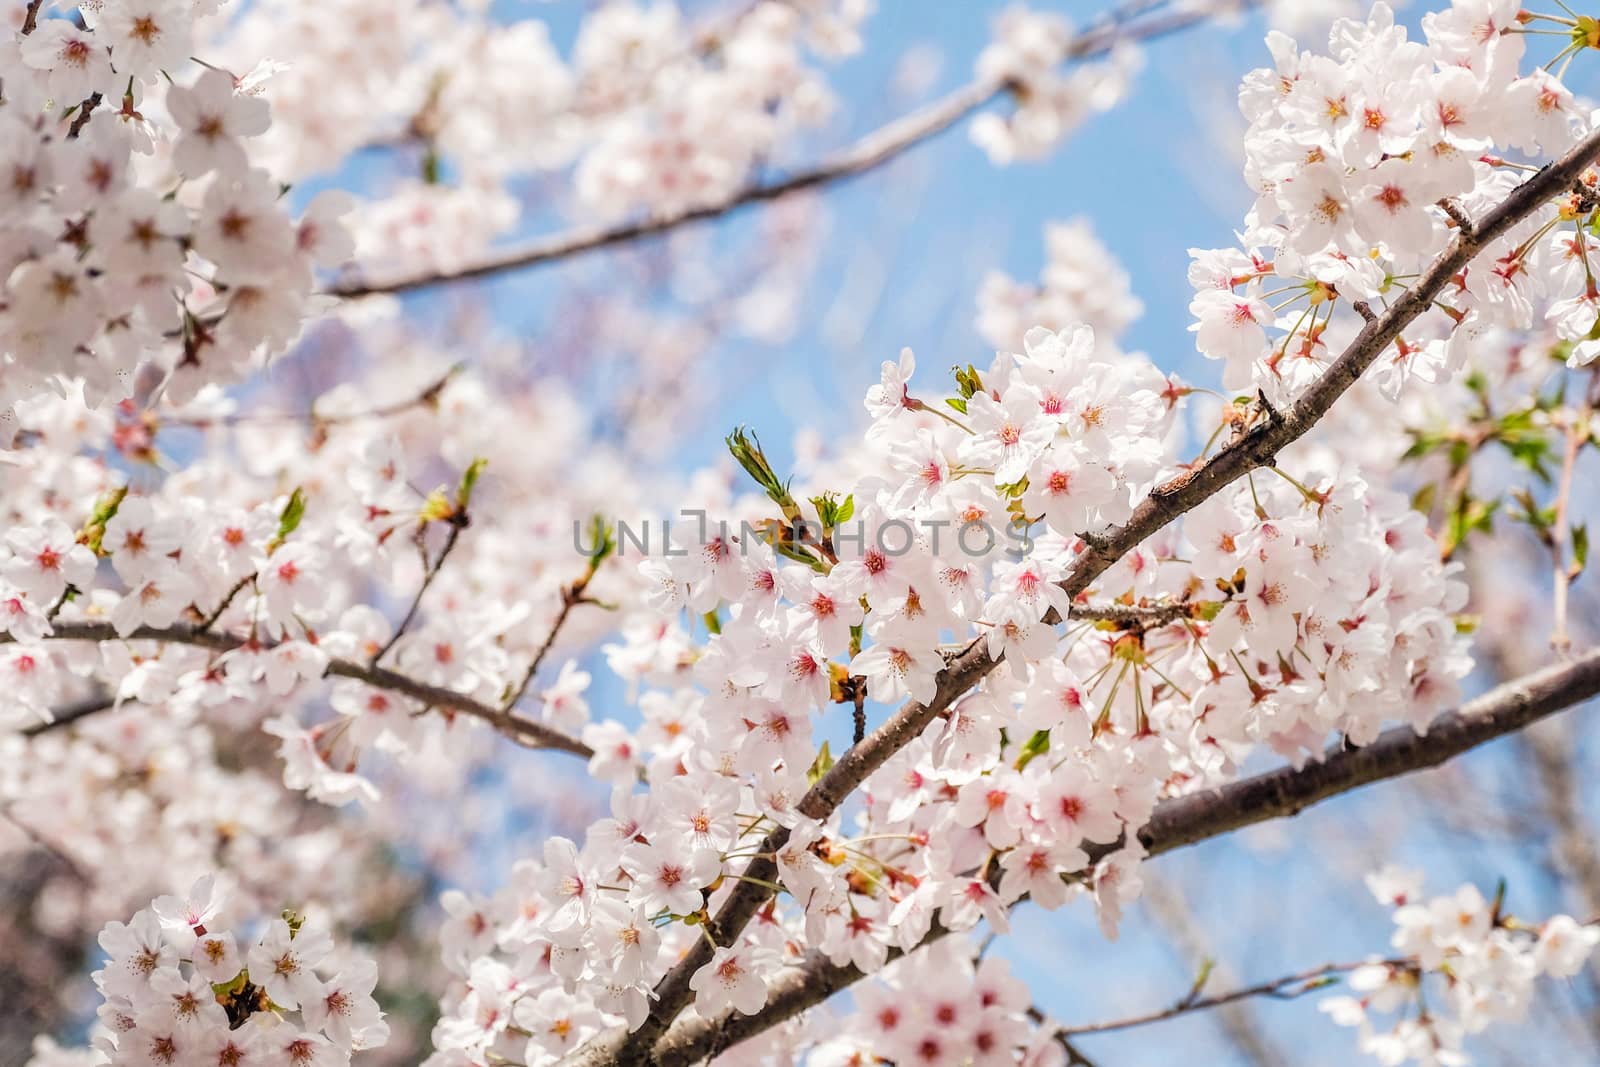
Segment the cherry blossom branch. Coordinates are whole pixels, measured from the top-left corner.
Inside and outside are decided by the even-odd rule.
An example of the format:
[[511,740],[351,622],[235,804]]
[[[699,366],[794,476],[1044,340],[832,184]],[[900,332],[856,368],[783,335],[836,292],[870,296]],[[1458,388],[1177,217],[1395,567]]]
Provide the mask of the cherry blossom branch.
[[23,21],[20,30],[21,34],[25,36],[31,34],[37,27],[38,14],[43,4],[43,0],[28,0]]
[[586,595],[588,587],[614,548],[601,522],[596,518],[595,544],[591,551],[587,568],[578,579],[561,589],[562,606],[543,642],[536,651],[517,686],[502,703],[502,707],[508,714],[522,699],[559,636],[573,609],[580,604],[597,603]]
[[102,101],[102,94],[97,91],[80,103],[68,128],[67,139],[76,139],[90,119],[93,113]]
[[369,660],[369,666],[376,667],[382,659],[404,635],[418,614],[422,601],[434,582],[468,524],[467,515],[463,512],[446,519],[450,529],[445,541],[438,554],[430,563],[426,557],[425,541],[421,539],[424,527],[418,527],[419,543],[423,545],[424,577],[405,614],[388,640],[373,653]]
[[[1344,351],[1286,412],[1268,411],[1268,416],[1209,459],[1152,490],[1126,523],[1100,535],[1084,535],[1085,545],[1060,584],[1069,597],[1077,597],[1120,558],[1172,522],[1252,470],[1274,464],[1277,454],[1309,431],[1404,329],[1431,307],[1433,299],[1489,244],[1571,185],[1600,153],[1600,132],[1595,132],[1514,190],[1480,222],[1458,233],[1444,253],[1380,317],[1360,302],[1354,306],[1366,323]],[[787,831],[779,827],[764,839],[757,858],[705,928],[708,937],[697,940],[655,988],[653,1011],[637,1030],[614,1029],[590,1041],[568,1059],[572,1066],[631,1063],[647,1055],[691,998],[690,978],[711,960],[714,946],[731,945],[771,894],[761,883],[773,881],[777,868],[772,856],[787,842]],[[927,703],[908,702],[860,743],[852,746],[804,795],[797,809],[809,818],[824,820],[871,775],[999,664],[982,639],[976,639],[949,660],[937,679],[935,694]],[[1044,621],[1059,622],[1053,608]]]
[[[523,747],[561,751],[587,759],[593,756],[593,750],[582,742],[547,725],[512,714],[508,709],[492,707],[451,689],[419,681],[388,669],[337,658],[329,659],[324,675],[356,680],[375,688],[395,692],[431,707],[447,709],[485,722]],[[54,622],[53,632],[42,640],[79,640],[96,642],[145,641],[200,647],[223,653],[245,647],[269,651],[277,642],[245,638],[188,625],[161,627],[143,626],[126,636],[119,635],[109,622],[75,620]],[[15,637],[0,633],[0,644],[14,643]]]
[[562,589],[562,606],[545,639],[535,653],[516,688],[503,703],[507,710],[520,702],[557,639],[569,616],[572,609],[580,603],[588,602],[583,595],[593,575],[593,570],[573,585]]
[[1073,620],[1107,622],[1122,628],[1162,626],[1181,619],[1196,619],[1209,617],[1209,613],[1223,602],[1198,600],[1159,603],[1146,605],[1112,604],[1074,604],[1069,615]]
[[[1189,908],[1183,888],[1148,870],[1141,870],[1142,891],[1140,901],[1148,915],[1170,935],[1171,945],[1180,958],[1198,961],[1197,976],[1194,983],[1195,995],[1204,990],[1206,982],[1214,982],[1223,987],[1236,987],[1243,984],[1227,965],[1216,960],[1203,925]],[[1245,1002],[1221,1005],[1217,1013],[1217,1026],[1240,1056],[1241,1062],[1259,1067],[1275,1067],[1292,1059],[1291,1055],[1263,1030],[1251,1005]]]
[[[1600,648],[1568,662],[1554,665],[1498,687],[1434,721],[1425,736],[1401,726],[1384,732],[1373,744],[1353,750],[1334,744],[1321,759],[1302,768],[1285,767],[1215,789],[1161,802],[1138,837],[1152,857],[1253,825],[1294,815],[1319,802],[1365,786],[1443,764],[1469,750],[1600,695]],[[708,1020],[695,1016],[677,1023],[650,1049],[629,1061],[665,1067],[686,1067],[704,1057],[715,1041],[726,1047],[761,1033],[797,1015],[864,977],[854,965],[837,966],[817,953],[771,980],[766,1005],[757,1015],[730,1013]],[[949,933],[936,922],[918,948]],[[1093,850],[1096,861],[1115,850],[1115,845]]]
[[[491,252],[480,261],[453,270],[432,270],[369,280],[357,278],[331,285],[324,292],[348,299],[427,288],[530,267],[672,231],[687,224],[722,217],[746,206],[773,201],[869,173],[956,125],[991,103],[1017,90],[1011,83],[979,79],[962,86],[924,109],[885,124],[843,150],[780,181],[751,186],[721,202],[618,225],[578,228]],[[1115,12],[1072,40],[1063,52],[1062,63],[1104,55],[1120,44],[1151,40],[1185,30],[1213,18],[1213,10],[1202,8],[1130,25],[1127,12]],[[1256,6],[1264,0],[1243,0],[1228,7],[1230,13]],[[1150,5],[1141,2],[1127,9],[1136,13]]]
[[0,805],[0,816],[22,833],[37,848],[42,850],[64,865],[81,885],[93,885],[94,881],[90,873],[63,848],[52,841],[36,828],[16,816],[10,803]]
[[217,416],[154,413],[158,426],[178,426],[204,429],[216,426],[231,426],[260,423],[304,422],[316,427],[337,425],[352,422],[390,417],[435,404],[444,389],[465,367],[465,363],[456,363],[413,395],[395,401],[356,411],[325,414],[318,412],[314,406],[304,413],[284,412],[238,412]]
[[28,727],[22,731],[24,736],[34,736],[62,728],[82,719],[115,707],[117,700],[113,694],[101,692],[64,706],[52,709],[48,720]]
[[[1071,1041],[1069,1035],[1059,1028],[1055,1028],[1051,1036],[1066,1055],[1068,1067],[1096,1067],[1093,1061]],[[1030,1006],[1027,1010],[1028,1017],[1036,1024],[1042,1026],[1049,1025],[1050,1021],[1048,1016],[1036,1006]]]

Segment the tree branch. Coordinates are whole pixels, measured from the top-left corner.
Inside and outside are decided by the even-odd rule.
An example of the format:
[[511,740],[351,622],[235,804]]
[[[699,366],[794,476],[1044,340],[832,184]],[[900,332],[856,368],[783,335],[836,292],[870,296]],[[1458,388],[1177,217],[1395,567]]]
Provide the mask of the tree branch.
[[[1188,997],[1199,998],[1209,981],[1228,987],[1239,987],[1241,983],[1226,964],[1215,959],[1202,924],[1192,912],[1181,887],[1149,871],[1141,871],[1143,890],[1140,900],[1148,914],[1167,931],[1178,956],[1198,969]],[[1258,1067],[1276,1067],[1293,1059],[1262,1029],[1251,1004],[1241,1002],[1218,1005],[1218,1027],[1243,1062]]]
[[[672,231],[687,224],[717,218],[751,205],[768,202],[866,174],[954,126],[992,102],[1014,91],[1010,84],[976,79],[919,111],[893,121],[864,136],[849,147],[779,181],[751,186],[721,202],[617,225],[578,228],[493,251],[474,264],[451,270],[430,270],[369,280],[357,278],[334,284],[325,293],[350,299],[378,294],[404,292],[526,268]],[[1212,12],[1203,9],[1186,11],[1132,25],[1126,24],[1127,14],[1115,13],[1074,39],[1063,52],[1063,63],[1104,55],[1118,44],[1149,40],[1179,32],[1212,18]],[[1251,8],[1263,0],[1244,0],[1229,11]],[[1135,13],[1149,5],[1141,2],[1130,7]]]
[[419,544],[424,545],[423,554],[424,575],[419,587],[402,619],[389,639],[374,652],[369,660],[369,666],[375,667],[406,633],[419,612],[421,604],[468,524],[468,515],[463,511],[445,520],[450,528],[445,541],[438,554],[430,563],[426,557],[425,541],[422,532],[425,527],[419,527]]
[[1125,1018],[1073,1027],[1063,1027],[1057,1032],[1064,1037],[1114,1032],[1164,1021],[1194,1012],[1208,1010],[1258,996],[1284,1000],[1293,1000],[1334,983],[1338,977],[1364,966],[1388,966],[1392,968],[1415,968],[1415,962],[1406,958],[1329,964],[1224,993],[1206,997],[1186,996],[1164,1009]]
[[278,412],[236,412],[217,416],[189,415],[179,412],[168,414],[158,412],[146,413],[156,420],[158,427],[174,426],[199,429],[266,423],[304,423],[314,427],[324,427],[366,420],[382,419],[405,413],[417,408],[436,405],[439,397],[447,385],[463,370],[466,364],[458,362],[422,387],[419,391],[402,399],[364,409],[345,412],[321,413],[313,406],[304,413]]
[[[1287,411],[1265,419],[1201,465],[1154,489],[1125,524],[1087,541],[1060,585],[1074,599],[1126,553],[1251,470],[1274,464],[1277,454],[1308,432],[1390,344],[1430,306],[1433,300],[1482,249],[1571,185],[1600,152],[1600,132],[1595,132],[1514,190],[1469,233],[1459,233],[1444,253],[1380,316],[1371,317],[1338,358]],[[573,1067],[636,1062],[647,1055],[691,998],[689,979],[712,958],[712,945],[731,945],[771,893],[759,883],[772,881],[777,872],[773,857],[787,841],[787,831],[779,827],[765,838],[755,859],[705,930],[709,936],[697,940],[655,988],[655,1007],[640,1029],[615,1028],[591,1040],[566,1061]],[[875,771],[998,665],[979,637],[952,659],[938,677],[935,695],[926,705],[909,701],[862,742],[851,747],[799,802],[800,813],[822,821]],[[1044,618],[1049,624],[1060,621],[1053,609]]]
[[[1479,745],[1511,733],[1600,694],[1600,648],[1568,662],[1549,667],[1484,694],[1436,720],[1424,736],[1402,726],[1385,732],[1370,746],[1349,750],[1334,744],[1320,761],[1298,769],[1286,767],[1212,790],[1162,802],[1138,837],[1153,857],[1255,824],[1294,815],[1321,801],[1361,787],[1439,765]],[[669,1067],[686,1067],[704,1057],[715,1041],[727,1047],[776,1026],[864,977],[854,966],[837,966],[815,953],[805,963],[783,972],[770,984],[766,1006],[758,1015],[726,1014],[710,1020],[693,1017],[677,1023],[652,1048],[626,1062]],[[948,933],[936,923],[919,948]],[[1115,847],[1095,849],[1094,859],[1102,858]]]
[[[589,759],[594,751],[581,741],[546,725],[511,714],[509,709],[495,708],[451,689],[421,682],[392,670],[336,658],[329,661],[324,675],[352,679],[380,689],[396,692],[431,707],[448,709],[486,722],[513,741],[528,748],[561,751]],[[279,642],[247,639],[190,625],[175,625],[163,628],[141,627],[126,637],[119,636],[109,621],[54,621],[53,632],[42,640],[127,641],[148,641],[191,646],[226,652],[246,647],[267,651]],[[104,705],[33,728],[34,734],[63,725],[110,705]],[[16,642],[10,634],[0,634],[0,645]]]
[[51,709],[49,720],[32,725],[22,731],[24,736],[35,736],[68,726],[79,720],[113,708],[117,702],[115,696],[104,691],[58,708]]
[[1147,604],[1072,604],[1069,619],[1111,623],[1123,629],[1160,627],[1182,619],[1195,619],[1212,617],[1209,613],[1219,609],[1226,601],[1191,600],[1187,601],[1165,601]]

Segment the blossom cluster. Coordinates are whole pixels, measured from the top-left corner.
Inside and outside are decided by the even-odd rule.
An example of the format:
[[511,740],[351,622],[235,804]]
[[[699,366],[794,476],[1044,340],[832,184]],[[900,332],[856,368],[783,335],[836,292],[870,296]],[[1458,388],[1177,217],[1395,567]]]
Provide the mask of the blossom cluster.
[[[1358,1028],[1361,1049],[1389,1067],[1411,1060],[1429,1064],[1463,1064],[1470,1062],[1461,1050],[1464,1038],[1498,1022],[1515,1022],[1525,1017],[1538,977],[1570,978],[1582,969],[1600,941],[1600,928],[1559,914],[1537,925],[1524,923],[1504,911],[1500,894],[1488,901],[1473,884],[1462,885],[1454,894],[1423,900],[1421,876],[1415,872],[1388,869],[1368,878],[1368,884],[1379,901],[1394,908],[1392,946],[1403,955],[1396,960],[1373,961],[1352,971],[1347,982],[1357,994],[1326,998],[1320,1006],[1337,1024]],[[1397,1015],[1385,1030],[1377,1016]]]
[[80,387],[91,405],[131,396],[140,367],[154,366],[169,396],[181,402],[207,382],[232,382],[289,346],[315,307],[314,268],[339,265],[353,248],[337,220],[347,201],[337,193],[318,198],[296,221],[283,203],[283,190],[267,172],[252,166],[247,144],[269,126],[269,106],[258,94],[261,72],[239,76],[193,63],[197,20],[211,15],[217,4],[183,4],[162,0],[111,0],[83,7],[82,20],[40,14],[31,29],[0,43],[0,71],[7,95],[0,130],[9,175],[0,204],[6,235],[0,259],[0,423],[14,430],[13,404],[40,391]]
[[281,1062],[304,1067],[337,1067],[350,1062],[353,1053],[382,1046],[390,1033],[372,993],[377,979],[373,961],[337,951],[328,930],[291,912],[264,924],[258,936],[241,944],[236,934],[221,927],[226,894],[210,875],[196,882],[186,896],[162,896],[128,920],[107,923],[98,940],[108,959],[92,976],[103,999],[95,1041],[107,1064],[132,1067],[236,1067],[240,1064]]
[[763,1],[701,21],[673,2],[610,2],[587,13],[567,54],[561,54],[543,18],[503,19],[503,12],[389,0],[343,0],[313,9],[291,0],[255,4],[214,34],[215,53],[243,65],[265,55],[294,55],[295,63],[272,74],[275,126],[262,137],[263,159],[291,180],[333,171],[354,152],[381,152],[401,173],[353,217],[360,263],[374,272],[462,268],[524,220],[526,179],[561,174],[577,214],[611,220],[638,211],[671,212],[722,202],[752,180],[763,161],[784,155],[797,134],[826,120],[834,98],[817,64],[851,54],[859,48],[858,28],[873,6],[866,0]]
[[978,1067],[1023,1062],[1041,1067],[1052,1062],[1048,1051],[1061,1055],[1047,1029],[1039,1027],[1030,1012],[1034,1007],[1028,986],[1013,975],[1006,961],[991,955],[974,962],[974,947],[958,937],[942,941],[883,969],[876,980],[858,989],[854,1009],[831,1034],[824,1035],[811,1055],[821,1065],[881,1062],[970,1063]]
[[[402,759],[441,747],[463,758],[476,743],[467,716],[423,715],[427,702],[348,676],[380,661],[418,685],[442,687],[487,706],[501,706],[554,633],[565,587],[584,576],[589,562],[572,551],[572,528],[602,506],[602,486],[626,484],[615,457],[593,448],[588,467],[563,470],[523,449],[506,426],[520,417],[481,380],[461,373],[440,380],[441,363],[431,354],[412,368],[392,365],[388,390],[427,399],[391,416],[339,416],[351,397],[330,395],[303,431],[318,441],[311,452],[274,420],[231,422],[228,404],[209,393],[194,405],[157,412],[90,412],[79,397],[31,401],[23,410],[28,436],[51,444],[19,450],[3,471],[7,533],[0,555],[0,671],[11,690],[5,726],[20,730],[48,725],[56,710],[92,699],[166,710],[174,724],[259,723],[271,716],[292,787],[337,804],[377,796],[356,767],[362,753],[377,750]],[[211,444],[187,469],[154,485],[135,484],[91,455],[114,446],[146,464],[195,425],[213,425]],[[383,609],[414,598],[452,529],[459,535],[447,562],[451,597],[430,596],[403,633]],[[463,529],[476,505],[510,518],[509,484],[541,489],[524,500],[527,524]],[[582,426],[548,418],[539,432],[548,456],[565,454]],[[562,641],[583,641],[609,623],[604,612],[588,607],[573,612]],[[50,794],[48,776],[19,775],[13,802]],[[628,600],[608,569],[591,578],[594,595]],[[548,714],[575,732],[584,728],[570,699]],[[329,700],[333,718],[307,724],[298,711]],[[337,663],[347,675],[325,687],[318,682]],[[543,683],[528,694],[537,717]],[[435,493],[412,488],[437,477]],[[61,460],[55,448],[87,453]],[[63,640],[86,631],[102,640]],[[462,494],[469,471],[476,486]]]
[[[791,900],[716,953],[691,979],[699,1015],[761,1009],[767,976],[801,945],[870,973],[923,940],[935,919],[946,929],[1006,928],[1006,907],[1026,895],[1048,909],[1089,894],[1109,932],[1139,888],[1137,831],[1163,795],[1226,780],[1254,745],[1265,743],[1300,758],[1336,730],[1360,744],[1394,718],[1425,725],[1469,666],[1455,622],[1465,589],[1403,498],[1370,489],[1356,474],[1246,482],[1191,517],[1181,541],[1145,546],[1095,584],[1106,600],[1167,612],[1127,627],[1101,620],[1057,585],[1094,531],[1123,520],[1169,462],[1158,442],[1178,392],[1141,358],[1100,351],[1088,329],[1030,331],[1023,352],[958,372],[956,396],[918,395],[911,355],[886,365],[868,397],[870,465],[842,492],[811,497],[805,510],[749,437],[730,438],[735,457],[768,493],[738,509],[746,534],[708,522],[702,539],[638,564],[661,621],[630,626],[608,651],[613,670],[645,687],[637,732],[614,722],[590,726],[591,773],[617,788],[611,816],[591,825],[582,843],[557,838],[492,899],[456,900],[448,960],[462,980],[435,1035],[445,1064],[520,1051],[506,1021],[560,1005],[563,1041],[617,1016],[636,1027],[649,1009],[649,991],[775,833],[777,878]],[[875,702],[934,700],[946,652],[976,639],[1006,664],[867,779],[859,812],[811,818],[799,801],[826,764],[813,737],[817,714],[856,693]],[[959,535],[1018,515],[1040,527],[1017,559],[1002,540]],[[808,520],[803,538],[749,536],[766,508]],[[682,618],[712,621],[703,645],[681,625]]]
[[994,39],[977,58],[977,75],[987,84],[1012,86],[1017,105],[1009,115],[986,111],[972,123],[971,137],[996,165],[1041,158],[1094,114],[1112,109],[1124,96],[1143,64],[1142,52],[1131,43],[1119,41],[1102,61],[1076,63],[1067,70],[1062,66],[1077,38],[1071,21],[1053,12],[1039,12],[1020,5],[1008,7],[995,20]]
[[[1384,2],[1375,4],[1367,20],[1341,20],[1330,34],[1330,56],[1302,51],[1282,33],[1268,36],[1275,63],[1248,76],[1240,92],[1240,106],[1250,126],[1245,138],[1247,180],[1257,194],[1237,249],[1192,250],[1193,316],[1199,351],[1224,363],[1223,384],[1234,390],[1263,389],[1276,404],[1298,395],[1332,360],[1331,325],[1340,302],[1376,305],[1398,296],[1461,224],[1484,215],[1534,168],[1518,160],[1556,157],[1594,124],[1569,89],[1545,69],[1518,73],[1528,36],[1519,33],[1517,0],[1456,4],[1422,18],[1424,41],[1412,41]],[[1590,266],[1592,197],[1574,192],[1524,219],[1495,239],[1418,321],[1376,370],[1391,396],[1413,381],[1444,383],[1459,370],[1477,339],[1489,328],[1529,329],[1541,304],[1564,338],[1576,341],[1574,363],[1593,359],[1597,299]]]
[[1027,331],[1036,326],[1058,331],[1080,323],[1089,326],[1100,344],[1114,344],[1142,313],[1144,305],[1132,294],[1130,278],[1095,233],[1088,219],[1048,224],[1045,231],[1047,259],[1037,286],[1016,281],[1000,271],[991,271],[983,280],[978,295],[977,330],[983,339],[998,350],[1013,350],[1021,343]]

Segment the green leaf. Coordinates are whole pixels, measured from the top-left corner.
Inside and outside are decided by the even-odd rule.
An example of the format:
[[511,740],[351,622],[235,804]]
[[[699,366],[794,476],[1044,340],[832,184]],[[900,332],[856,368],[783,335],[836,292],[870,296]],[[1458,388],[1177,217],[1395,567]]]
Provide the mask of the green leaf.
[[[958,366],[951,368],[959,390],[963,402],[983,389],[983,384],[980,376],[974,365],[969,363],[965,369]],[[959,410],[966,411],[964,404]]]
[[487,466],[488,460],[483,457],[476,457],[463,473],[456,494],[456,506],[459,511],[466,512],[472,493],[483,470]]
[[1208,957],[1202,960],[1201,965],[1186,997],[1185,1001],[1191,1003],[1201,995],[1215,968],[1215,961]]
[[829,742],[825,740],[822,745],[813,763],[807,772],[808,784],[814,785],[833,767],[835,762],[831,754]]
[[965,399],[961,398],[946,398],[947,405],[959,412],[963,414],[967,414],[967,403]]
[[1015,763],[1015,767],[1019,772],[1023,769],[1036,757],[1049,750],[1050,742],[1050,735],[1048,730],[1037,730],[1024,745]]
[[1020,498],[1027,490],[1030,480],[1025,476],[1016,482],[1004,485],[997,485],[996,488],[1003,498]]
[[1574,579],[1586,568],[1589,545],[1589,538],[1586,524],[1580,524],[1573,527],[1571,534],[1573,561],[1569,571],[1569,576]]
[[1444,444],[1446,439],[1442,435],[1414,430],[1410,432],[1413,438],[1412,443],[1401,456],[1402,460],[1416,460],[1432,453]]
[[793,522],[800,518],[800,511],[790,492],[790,483],[780,481],[760,445],[759,439],[742,426],[735,429],[725,440],[731,455],[750,476],[782,510],[786,520]]
[[78,540],[98,556],[103,554],[102,543],[106,525],[114,518],[128,491],[127,486],[120,486],[101,495],[97,500],[89,518],[78,535]]
[[1411,505],[1413,509],[1424,514],[1431,513],[1437,497],[1438,486],[1437,482],[1429,482],[1424,485],[1413,494],[1411,500]]
[[841,502],[835,492],[826,492],[818,496],[810,498],[810,502],[815,506],[819,520],[827,532],[831,531],[850,518],[854,511],[853,495],[848,496]]
[[280,514],[279,522],[276,534],[269,548],[276,548],[285,542],[289,536],[293,534],[302,521],[306,508],[306,500],[303,489],[297,486],[291,493]]
[[608,558],[616,551],[617,544],[613,527],[598,513],[591,517],[590,526],[590,542],[592,547],[589,553],[589,568],[591,575]]

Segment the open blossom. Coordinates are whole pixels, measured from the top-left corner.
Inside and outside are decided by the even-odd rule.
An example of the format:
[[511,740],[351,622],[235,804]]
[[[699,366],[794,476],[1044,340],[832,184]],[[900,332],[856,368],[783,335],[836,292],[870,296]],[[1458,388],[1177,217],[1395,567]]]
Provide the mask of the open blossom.
[[[192,50],[192,12],[174,0],[121,0],[98,8],[93,23],[96,34],[107,42],[119,72],[149,81],[166,72],[179,71]],[[174,113],[175,119],[186,103],[180,101]],[[169,93],[169,109],[175,108]]]
[[87,548],[77,542],[73,532],[58,519],[49,519],[35,528],[13,528],[6,533],[6,545],[11,555],[5,564],[5,576],[10,583],[37,603],[47,604],[57,598],[70,586],[87,589],[94,566],[94,557]]
[[708,962],[690,979],[690,986],[697,994],[697,1009],[706,1017],[714,1017],[719,1010],[729,1007],[748,1015],[758,1012],[765,1004],[767,992],[754,952],[748,949],[719,947]]
[[110,59],[101,38],[66,19],[49,19],[43,21],[30,36],[22,41],[20,50],[23,61],[32,67],[48,72],[47,90],[59,99],[79,103],[101,89],[109,90],[114,78]]
[[269,924],[267,930],[247,954],[247,967],[275,1002],[291,1008],[297,1006],[301,998],[316,998],[321,992],[322,986],[314,970],[333,946],[328,932],[309,926],[297,930],[291,928],[286,920],[278,919]]
[[215,169],[225,178],[242,178],[248,166],[248,158],[241,140],[265,132],[269,124],[269,109],[265,100],[236,92],[233,77],[219,70],[207,70],[189,87],[173,87],[168,94],[168,106],[182,133],[174,149],[173,164],[186,176],[199,177]]
[[[156,901],[157,911],[140,911],[130,924],[108,923],[99,939],[110,959],[92,976],[106,1001],[102,1016],[124,1020],[104,1031],[96,1044],[116,1067],[141,1067],[178,1062],[229,1067],[271,1060],[278,1052],[307,1067],[345,1062],[321,1052],[332,1045],[345,1052],[382,1046],[389,1030],[371,994],[377,976],[371,960],[356,960],[324,982],[317,970],[332,946],[327,934],[300,920],[273,919],[244,961],[232,949],[232,931],[194,932],[225,903],[209,875],[196,883],[185,900],[169,895]],[[206,946],[221,944],[228,948],[210,952]]]

